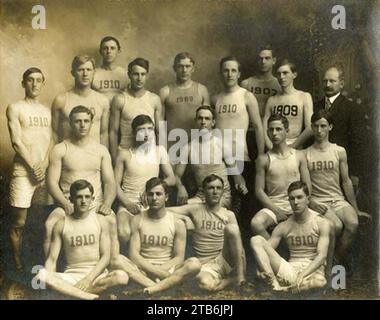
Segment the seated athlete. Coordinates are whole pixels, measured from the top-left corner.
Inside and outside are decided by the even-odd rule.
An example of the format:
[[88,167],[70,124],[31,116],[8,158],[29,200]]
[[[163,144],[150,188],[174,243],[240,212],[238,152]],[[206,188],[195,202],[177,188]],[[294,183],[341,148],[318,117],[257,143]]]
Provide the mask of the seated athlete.
[[371,218],[368,214],[359,210],[357,205],[351,180],[349,176],[346,150],[342,147],[329,142],[329,134],[333,127],[331,115],[328,111],[320,110],[314,113],[311,120],[314,137],[314,144],[305,150],[304,149],[310,174],[312,187],[311,198],[311,208],[323,214],[334,223],[336,236],[338,237],[343,229],[341,236],[337,240],[337,246],[335,256],[337,263],[349,267],[347,260],[347,253],[355,237],[359,223],[357,217]]
[[157,146],[155,142],[154,125],[153,121],[148,115],[139,115],[132,120],[132,129],[135,140],[134,145],[128,149],[120,149],[117,157],[115,169],[115,178],[117,186],[117,195],[120,205],[117,215],[118,233],[120,240],[123,244],[127,244],[131,235],[130,223],[134,215],[139,214],[142,210],[146,209],[141,201],[141,198],[145,190],[145,185],[148,180],[153,177],[158,177],[161,172],[164,177],[164,181],[170,186],[175,185],[175,179],[166,150],[161,146]]
[[[188,203],[199,203],[204,202],[205,198],[202,183],[205,177],[211,174],[215,174],[221,177],[224,182],[224,190],[221,202],[222,207],[230,208],[231,204],[231,190],[228,178],[228,170],[232,171],[236,164],[235,160],[232,157],[232,153],[226,152],[226,146],[223,146],[223,139],[214,134],[215,118],[215,110],[208,106],[200,106],[196,111],[196,115],[195,119],[199,132],[199,137],[195,136],[190,143],[182,148],[180,154],[184,157],[184,161],[178,164],[175,169],[176,179],[176,184],[178,189],[177,200],[177,205],[182,205]],[[181,179],[184,174],[188,162],[194,174],[198,189],[196,196],[188,200],[188,194],[186,189],[182,183]],[[244,178],[237,172],[233,177],[236,189],[243,194],[248,193]]]
[[284,116],[277,114],[273,114],[268,120],[268,135],[274,148],[263,155],[259,156],[256,165],[256,198],[260,201],[264,208],[257,212],[251,220],[251,228],[254,235],[260,235],[266,239],[270,237],[267,229],[286,219],[292,214],[287,195],[287,189],[292,181],[302,180],[310,187],[310,178],[304,153],[294,149],[287,145],[286,140],[289,129],[289,122]]
[[[200,262],[195,258],[184,260],[186,240],[186,228],[182,220],[176,218],[173,214],[165,208],[165,204],[168,199],[168,187],[165,181],[159,178],[155,177],[146,182],[146,198],[149,208],[142,211],[132,219],[131,228],[132,232],[129,244],[129,256],[130,260],[124,257],[120,258],[117,265],[127,272],[132,274],[136,281],[146,287],[143,291],[149,295],[168,289],[180,283],[186,278],[197,275],[200,269]],[[140,274],[138,279],[136,279],[136,273]]]
[[[290,184],[288,190],[289,200],[293,213],[291,217],[277,226],[268,240],[259,235],[251,238],[251,245],[259,270],[275,291],[289,290],[296,291],[302,291],[325,286],[326,280],[324,272],[324,268],[328,254],[330,227],[329,221],[318,214],[318,213],[308,208],[309,200],[309,191],[307,185],[299,180]],[[282,239],[284,239],[290,252],[290,257],[288,262],[275,251]]]
[[[94,189],[92,185],[85,180],[77,180],[70,187],[70,200],[73,205],[73,214],[65,216],[58,220],[53,229],[50,250],[45,264],[45,268],[40,270],[38,277],[54,290],[66,295],[82,299],[94,299],[99,298],[97,294],[112,286],[119,285],[126,285],[128,282],[128,275],[119,269],[108,273],[106,268],[110,260],[111,246],[108,223],[104,216],[96,214],[95,210],[91,210],[91,204],[94,199]],[[66,264],[64,273],[56,272],[56,265],[61,249],[64,249]]]
[[195,257],[199,259],[202,265],[200,272],[197,276],[198,285],[202,289],[210,291],[218,291],[223,289],[231,283],[242,287],[245,283],[245,255],[241,239],[239,227],[234,213],[221,206],[221,201],[224,188],[224,182],[222,178],[212,173],[203,180],[203,188],[205,195],[205,203],[193,204],[189,204],[178,207],[171,207],[167,209],[184,217],[182,217],[186,222],[189,217],[193,225],[192,236],[192,244]]

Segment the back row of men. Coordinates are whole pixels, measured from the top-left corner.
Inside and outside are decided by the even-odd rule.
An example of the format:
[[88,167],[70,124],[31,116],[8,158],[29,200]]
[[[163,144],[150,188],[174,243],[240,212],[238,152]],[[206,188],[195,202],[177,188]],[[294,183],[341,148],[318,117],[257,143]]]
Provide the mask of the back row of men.
[[[166,184],[178,188],[178,203],[201,203],[205,200],[204,179],[212,172],[223,180],[223,206],[228,208],[232,206],[229,175],[233,177],[234,189],[244,194],[253,189],[254,178],[256,195],[264,208],[255,215],[251,223],[253,232],[269,239],[268,227],[285,219],[291,212],[287,199],[287,189],[290,183],[297,180],[303,180],[317,199],[311,207],[331,218],[339,236],[343,223],[345,227],[341,238],[340,257],[342,260],[356,231],[358,210],[349,175],[345,149],[329,143],[329,131],[335,132],[335,142],[348,148],[359,139],[352,134],[355,129],[355,108],[340,92],[344,82],[342,71],[336,67],[328,69],[325,75],[326,108],[331,110],[330,114],[316,113],[312,121],[313,107],[310,94],[294,89],[293,81],[297,75],[294,64],[288,61],[282,62],[277,69],[279,84],[271,73],[275,60],[271,48],[260,50],[260,76],[250,78],[242,82],[253,94],[239,86],[240,64],[234,57],[223,58],[219,64],[225,90],[211,99],[212,108],[207,106],[210,102],[206,87],[193,81],[194,61],[188,53],[179,53],[174,60],[176,83],[163,87],[160,97],[144,89],[149,67],[148,61],[139,57],[128,65],[129,87],[120,93],[115,94],[126,87],[126,75],[120,67],[115,67],[114,61],[121,48],[116,38],[105,37],[100,46],[104,64],[94,72],[94,61],[87,56],[74,57],[71,70],[76,82],[73,89],[55,98],[51,111],[38,102],[44,80],[42,72],[36,68],[30,68],[24,73],[22,82],[26,95],[25,99],[10,105],[7,109],[8,123],[12,144],[16,152],[10,190],[10,203],[13,209],[10,235],[17,269],[21,268],[20,253],[23,226],[33,197],[36,203],[47,204],[48,199],[35,199],[47,193],[34,191],[44,187],[45,172],[48,167],[47,187],[58,206],[70,215],[74,209],[69,200],[70,186],[80,178],[90,182],[94,189],[94,209],[108,217],[111,226],[119,230],[110,234],[116,243],[118,235],[125,246],[133,232],[133,216],[143,211],[145,202],[140,199],[148,179],[162,175]],[[170,137],[171,130],[179,128],[188,132],[193,128],[199,129],[198,145],[188,144],[190,135],[186,136],[185,142],[177,144],[181,158],[169,148],[170,161],[166,149],[156,145],[153,131],[159,132],[158,124],[161,119],[166,119]],[[182,183],[187,162],[191,164],[195,176],[197,192],[194,198],[188,200],[188,192]],[[65,214],[58,207],[48,218],[45,254],[49,254],[49,243],[54,226]],[[212,130],[215,126],[223,131],[233,129],[231,143],[226,143]],[[304,154],[294,149],[302,147],[313,131],[316,141]],[[120,204],[116,222],[110,210],[116,194]],[[255,159],[255,148],[259,154],[256,175],[249,161],[248,150]],[[213,157],[206,163],[198,162],[206,148]],[[243,207],[242,214],[249,217],[249,206]],[[331,116],[340,122],[333,129]],[[355,149],[349,149],[350,160],[354,158]],[[94,91],[91,86],[106,94],[108,98]],[[264,141],[269,151],[264,156]],[[344,193],[339,187],[342,178]],[[254,130],[248,129],[250,120]],[[242,138],[238,133],[239,129],[243,131]],[[51,140],[51,126],[54,136]],[[112,159],[115,166],[113,174]]]

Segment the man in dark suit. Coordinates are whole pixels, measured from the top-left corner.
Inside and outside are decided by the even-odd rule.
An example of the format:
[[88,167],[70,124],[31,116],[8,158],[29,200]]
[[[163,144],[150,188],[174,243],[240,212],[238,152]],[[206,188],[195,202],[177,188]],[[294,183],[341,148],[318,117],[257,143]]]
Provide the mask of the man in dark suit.
[[322,109],[328,110],[331,113],[333,122],[333,128],[330,134],[330,141],[344,147],[347,151],[350,174],[355,190],[358,189],[360,172],[364,169],[361,166],[361,159],[364,155],[363,152],[364,144],[363,137],[364,123],[364,112],[359,106],[352,102],[341,93],[344,86],[344,73],[342,68],[338,66],[332,66],[327,69],[324,75],[323,82],[323,88],[325,93],[325,97],[314,104],[314,111],[316,112]]

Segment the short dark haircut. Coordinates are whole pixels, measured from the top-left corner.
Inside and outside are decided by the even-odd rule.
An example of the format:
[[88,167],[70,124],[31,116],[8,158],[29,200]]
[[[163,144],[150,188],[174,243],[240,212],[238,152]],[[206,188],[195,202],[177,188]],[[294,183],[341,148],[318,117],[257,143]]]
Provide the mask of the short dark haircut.
[[92,184],[86,180],[82,179],[81,180],[77,180],[71,184],[70,189],[70,197],[73,198],[75,197],[78,191],[88,188],[92,196],[94,193],[94,189]]
[[71,111],[69,115],[69,119],[71,123],[74,114],[79,113],[85,113],[90,115],[91,116],[91,120],[93,120],[94,116],[93,112],[88,108],[82,105],[77,105],[79,106],[74,107]]
[[205,189],[206,189],[207,184],[211,183],[212,182],[217,180],[221,181],[223,187],[224,187],[224,183],[223,179],[219,176],[215,174],[211,174],[207,176],[206,176],[203,181],[202,184],[202,188]]
[[128,64],[128,72],[130,73],[132,70],[133,66],[137,65],[143,68],[148,72],[149,72],[149,61],[143,58],[139,58],[141,57],[135,59]]
[[185,59],[189,59],[193,64],[194,66],[195,64],[195,62],[191,54],[187,52],[181,52],[177,54],[174,59],[173,67],[175,67],[177,63],[178,64],[180,60]]
[[165,194],[168,194],[169,192],[169,188],[167,184],[164,180],[157,177],[153,177],[146,182],[145,191],[148,192],[153,188],[159,185],[161,185],[163,188],[165,192]]
[[295,72],[296,74],[297,70],[296,66],[294,62],[288,59],[284,59],[278,64],[277,69],[278,70],[281,66],[288,65],[290,69],[294,74]]
[[94,70],[95,68],[95,59],[88,55],[78,55],[76,56],[75,56],[72,62],[71,68],[73,72],[74,71],[81,65],[89,61],[92,63]]
[[238,71],[240,71],[241,65],[238,59],[236,58],[238,57],[232,56],[227,56],[223,57],[220,61],[219,67],[221,71],[222,70],[223,64],[228,61],[233,61],[237,62],[238,66]]
[[307,184],[301,181],[295,181],[290,184],[288,188],[288,195],[293,191],[295,190],[302,189],[306,196],[308,196],[310,195],[309,190]]
[[209,111],[212,115],[214,121],[216,118],[216,114],[215,109],[209,106],[205,105],[202,105],[198,107],[196,111],[196,118],[197,116],[199,111],[201,110],[205,110]]
[[283,124],[285,129],[288,129],[289,127],[289,123],[288,119],[284,116],[278,113],[272,113],[267,122],[268,127],[270,122],[279,121]]
[[334,64],[330,65],[327,69],[326,67],[326,71],[333,68],[337,70],[339,75],[339,80],[341,80],[341,81],[345,79],[345,75],[344,68],[341,64],[337,63],[338,64]]
[[331,113],[329,111],[322,109],[321,109],[312,114],[311,121],[312,124],[319,120],[323,118],[326,119],[329,124],[333,124],[333,121]]
[[32,68],[29,68],[24,72],[22,78],[24,79],[21,81],[25,82],[26,82],[26,81],[30,74],[35,73],[40,73],[42,76],[43,82],[45,79],[44,74],[42,72],[39,68],[35,67],[30,67]]
[[143,125],[147,123],[154,125],[154,123],[152,119],[147,115],[141,114],[137,116],[132,120],[131,126],[134,133],[135,132],[136,132],[137,127]]
[[272,45],[268,43],[269,44],[266,44],[260,45],[257,51],[257,55],[261,53],[259,52],[265,51],[263,50],[271,51],[272,55],[272,57],[275,57],[275,51],[272,46]]
[[117,45],[119,51],[121,48],[119,41],[115,37],[111,36],[104,36],[106,37],[102,38],[100,44],[99,49],[101,49],[103,44],[104,43],[110,41],[114,41]]

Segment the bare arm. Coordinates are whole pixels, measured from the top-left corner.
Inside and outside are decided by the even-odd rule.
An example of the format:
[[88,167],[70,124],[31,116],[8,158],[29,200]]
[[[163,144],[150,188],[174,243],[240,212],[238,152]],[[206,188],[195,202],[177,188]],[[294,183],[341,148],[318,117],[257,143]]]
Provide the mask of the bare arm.
[[199,84],[199,92],[202,98],[202,104],[205,105],[210,106],[210,98],[209,93],[207,87],[201,84]]
[[273,148],[273,145],[267,134],[268,126],[267,122],[271,114],[271,110],[270,110],[272,103],[272,97],[269,97],[265,106],[265,110],[262,124],[263,124],[263,131],[266,148],[270,150]]
[[102,96],[102,104],[103,110],[102,115],[100,121],[100,143],[104,145],[108,150],[109,147],[109,137],[108,132],[109,128],[110,112],[110,106],[108,98],[106,96]]
[[183,221],[179,219],[175,219],[175,234],[173,246],[172,259],[160,266],[166,270],[170,270],[173,266],[176,266],[180,264],[184,261],[185,254],[186,238],[186,229],[185,225]]
[[275,249],[279,246],[280,242],[284,235],[286,225],[284,223],[280,223],[280,224],[276,226],[272,233],[270,238],[268,241],[272,248]]
[[307,162],[305,154],[301,151],[296,151],[297,153],[297,157],[299,160],[299,165],[300,175],[301,181],[305,183],[307,186],[310,194],[311,194],[312,188],[309,170],[308,169]]
[[247,108],[248,113],[251,121],[255,130],[256,142],[257,147],[259,155],[264,153],[264,133],[258,106],[257,100],[253,94],[249,92],[246,92],[245,97],[245,101]]
[[125,98],[123,94],[117,94],[112,100],[111,105],[111,109],[109,127],[109,148],[113,162],[117,161],[116,160],[119,143],[119,132],[121,113],[125,102]]
[[61,120],[61,113],[66,101],[66,98],[64,94],[61,94],[57,96],[53,102],[51,110],[52,118],[52,122],[53,138],[55,142],[55,143],[59,143],[62,138],[63,137],[60,137],[61,132],[59,132],[60,128],[59,124]]
[[164,87],[160,89],[159,94],[161,102],[162,108],[162,119],[166,119],[166,100],[169,95],[169,86],[164,86]]
[[164,179],[168,186],[172,186],[176,185],[176,178],[173,171],[172,167],[170,163],[170,160],[167,153],[165,148],[162,146],[160,146],[160,169],[163,175]]
[[163,113],[163,109],[160,98],[156,96],[157,98],[155,104],[155,110],[154,114],[155,128],[156,135],[158,138],[159,132],[159,124],[164,118],[163,119],[164,114]]
[[111,213],[111,207],[114,200],[116,196],[116,185],[112,165],[111,157],[107,149],[101,149],[102,155],[101,170],[102,182],[104,193],[104,198],[103,203],[98,210],[99,213],[107,215]]
[[306,92],[302,93],[303,106],[304,110],[303,115],[304,129],[293,144],[292,147],[298,149],[302,148],[303,144],[307,141],[308,138],[312,136],[311,121],[311,117],[313,113],[313,105],[312,98],[310,94]]
[[[187,164],[186,163],[181,161],[181,162],[176,165],[175,168],[174,172],[175,176],[175,184],[177,188],[177,205],[183,205],[187,203],[188,201],[188,193],[185,187],[182,182],[182,178],[185,172]],[[188,153],[189,149],[189,145],[187,144],[181,148],[180,153],[182,155],[187,155],[187,159],[189,159],[189,155]]]
[[53,228],[49,254],[45,263],[45,269],[50,272],[55,272],[56,270],[56,266],[57,260],[59,256],[62,245],[62,234],[64,223],[64,219],[59,219],[55,224]]
[[355,210],[357,214],[359,214],[359,210],[357,204],[352,183],[349,174],[348,169],[347,156],[346,152],[344,148],[340,148],[338,152],[339,158],[339,166],[342,184],[343,189],[346,197],[348,201],[353,207]]
[[123,178],[124,173],[126,169],[126,160],[127,154],[126,156],[126,151],[122,150],[118,153],[116,160],[115,171],[114,169],[115,180],[117,191],[117,198],[125,208],[127,205],[127,199],[126,194],[121,188],[121,186]]

